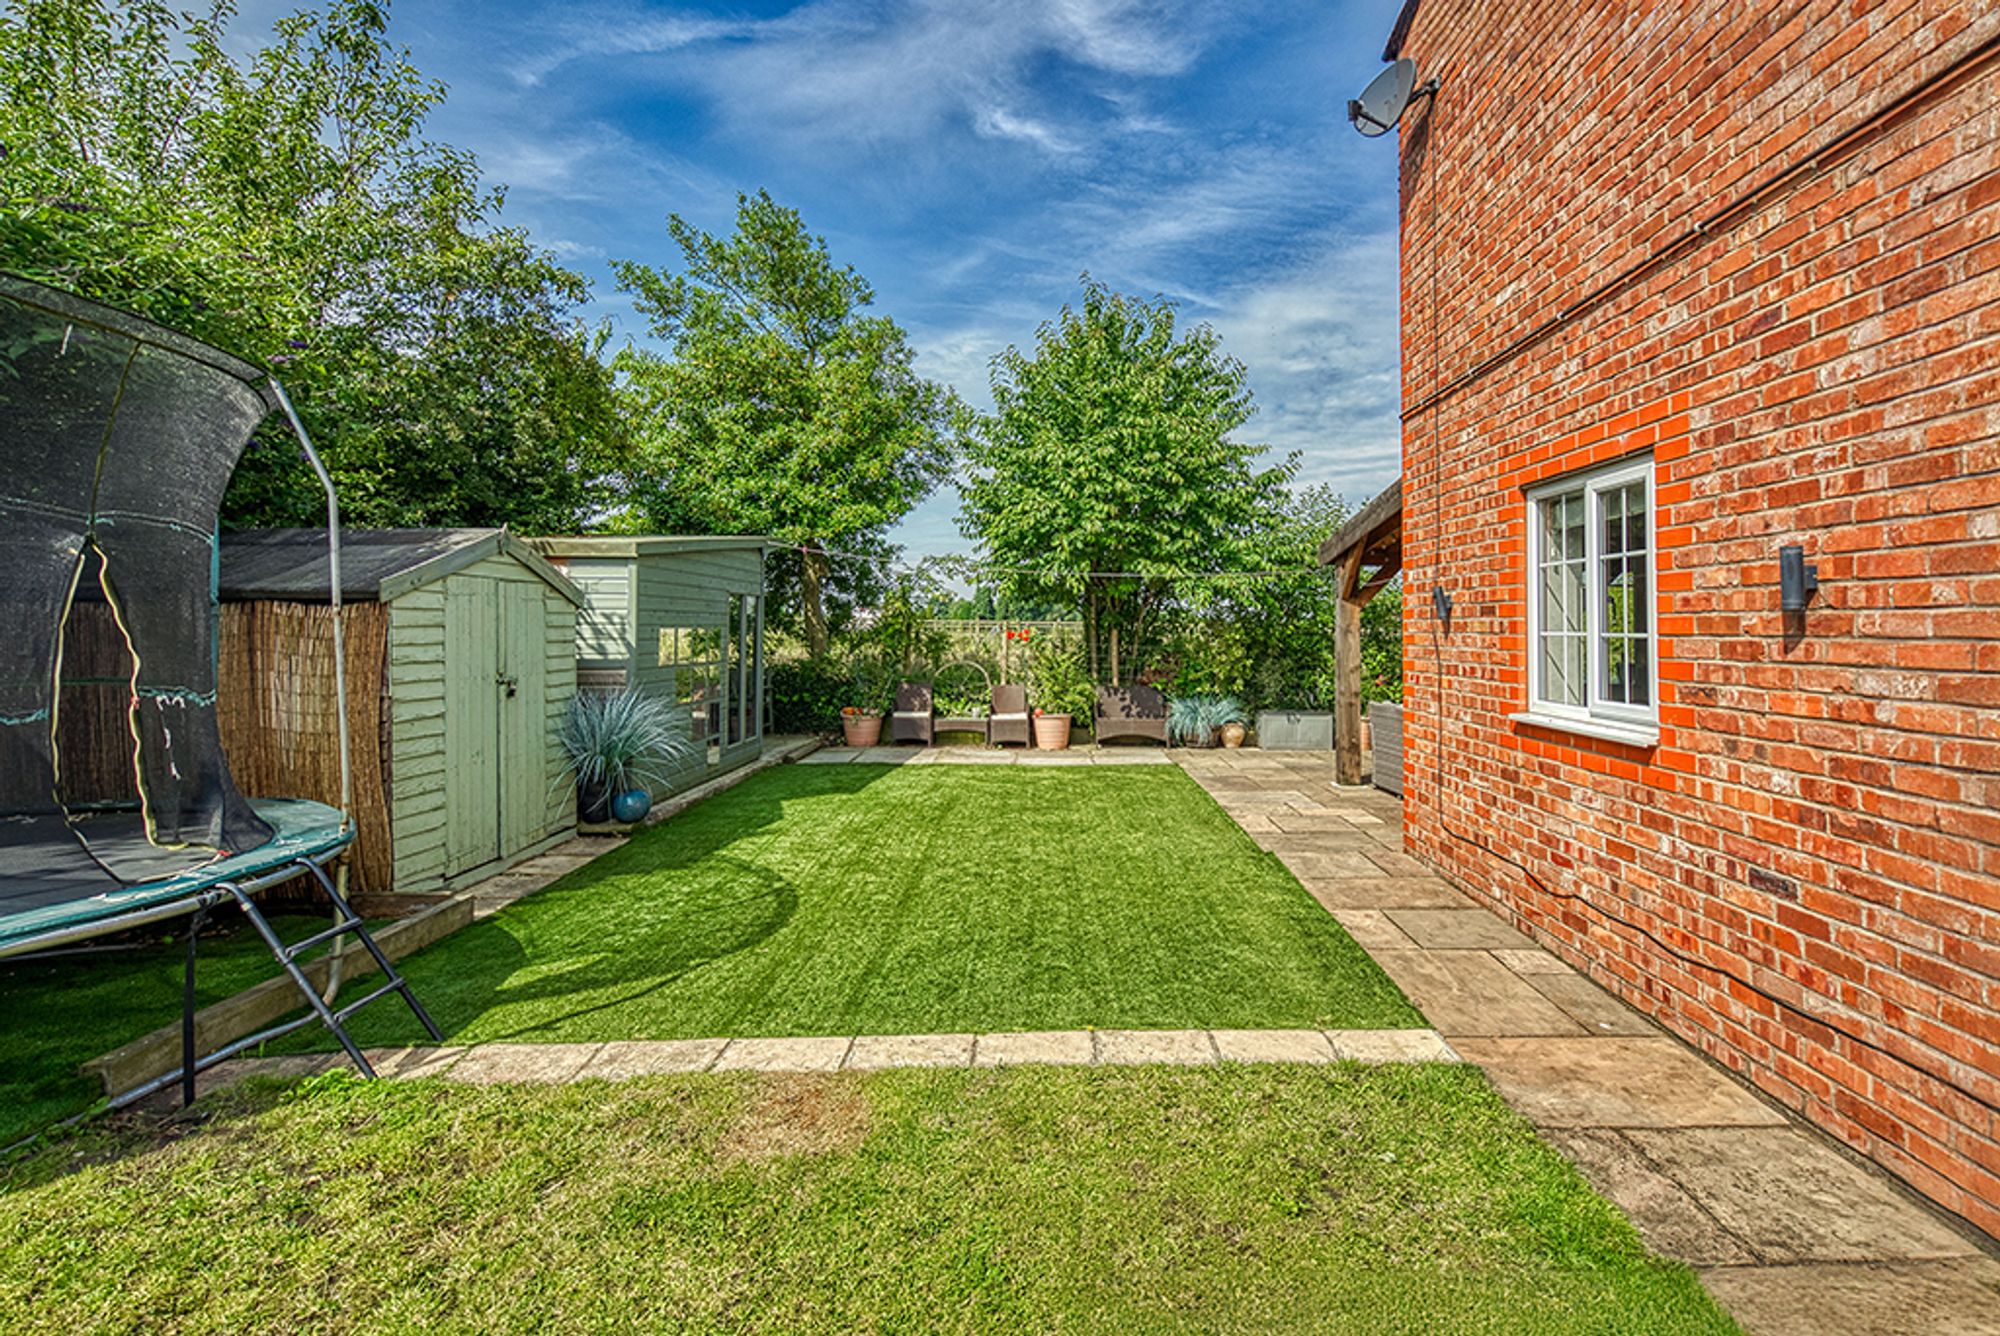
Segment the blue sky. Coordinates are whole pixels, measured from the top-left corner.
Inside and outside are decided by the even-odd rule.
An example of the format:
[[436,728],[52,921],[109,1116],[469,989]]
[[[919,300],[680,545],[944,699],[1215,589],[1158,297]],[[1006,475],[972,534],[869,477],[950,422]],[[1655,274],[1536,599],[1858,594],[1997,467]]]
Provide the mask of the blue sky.
[[[609,278],[608,260],[671,261],[663,218],[674,211],[715,232],[730,228],[736,193],[765,187],[875,286],[878,308],[909,330],[924,374],[987,406],[986,362],[1008,344],[1030,345],[1037,325],[1075,296],[1082,271],[1120,290],[1175,299],[1186,318],[1211,322],[1247,367],[1259,409],[1242,438],[1303,455],[1301,480],[1331,483],[1357,503],[1393,479],[1398,465],[1394,141],[1361,139],[1344,121],[1344,103],[1377,72],[1396,1],[1129,3],[1113,0],[821,0],[784,4],[399,0],[390,31],[451,94],[430,127],[435,136],[476,153],[489,180],[508,188],[505,216],[597,281],[597,305],[625,339],[645,331]],[[958,500],[948,489],[910,517],[895,536],[915,555],[968,549],[953,523]],[[251,5],[243,22],[262,27],[262,5]]]

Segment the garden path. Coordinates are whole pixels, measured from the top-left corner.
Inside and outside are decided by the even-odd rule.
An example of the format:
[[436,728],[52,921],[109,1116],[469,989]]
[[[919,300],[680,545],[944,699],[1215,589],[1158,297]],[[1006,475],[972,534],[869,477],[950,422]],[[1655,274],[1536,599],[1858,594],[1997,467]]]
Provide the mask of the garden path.
[[1695,1266],[1712,1293],[1751,1331],[1773,1336],[1908,1332],[2000,1333],[2000,1264],[1984,1241],[1656,1025],[1402,851],[1401,800],[1372,788],[1339,787],[1330,755],[1244,750],[1170,753],[1261,846],[1277,856],[1385,969],[1461,1057],[1482,1067],[1502,1095],[1625,1211],[1655,1250]]

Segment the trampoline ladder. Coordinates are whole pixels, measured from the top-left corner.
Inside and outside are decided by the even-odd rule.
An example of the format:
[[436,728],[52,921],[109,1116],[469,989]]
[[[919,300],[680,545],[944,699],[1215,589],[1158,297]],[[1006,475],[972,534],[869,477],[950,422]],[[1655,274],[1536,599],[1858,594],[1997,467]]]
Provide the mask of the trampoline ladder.
[[[397,992],[434,1041],[444,1036],[354,910],[320,866],[302,858],[294,866],[313,877],[332,902],[336,917],[333,926],[293,943],[285,944],[257,905],[252,895],[234,883],[219,883],[216,899],[203,903],[187,933],[181,1069],[125,1093],[113,1101],[113,1108],[128,1103],[178,1081],[185,1104],[195,1101],[197,1073],[241,1052],[318,1021],[332,1034],[357,1070],[371,1080],[377,1073],[346,1030],[345,1022],[363,1007]],[[309,1006],[311,1014],[276,1025],[226,1045],[202,1058],[196,1055],[194,976],[196,943],[200,925],[213,903],[224,903],[232,896]],[[353,933],[388,981],[359,998],[335,1009],[324,997],[299,965],[299,957],[312,948],[347,933]]]
[[[359,916],[320,866],[304,859],[297,865],[314,877],[335,908],[335,925],[292,944],[284,943],[249,895],[232,886],[237,902],[321,1022],[330,1031],[359,1072],[370,1079],[376,1076],[372,1066],[346,1031],[345,1021],[364,1007],[392,993],[398,993],[433,1040],[442,1040],[442,1033],[411,990],[406,979],[382,951]],[[336,1010],[322,996],[298,964],[299,956],[316,946],[351,931],[371,957],[387,982],[358,999]]]

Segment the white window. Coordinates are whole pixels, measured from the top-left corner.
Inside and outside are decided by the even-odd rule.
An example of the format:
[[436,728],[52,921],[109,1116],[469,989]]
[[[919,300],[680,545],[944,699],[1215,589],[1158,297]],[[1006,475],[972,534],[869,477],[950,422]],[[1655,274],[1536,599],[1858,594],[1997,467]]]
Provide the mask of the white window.
[[1530,715],[1557,721],[1602,721],[1615,738],[1623,730],[1637,730],[1629,740],[1655,725],[1657,690],[1654,645],[1652,460],[1648,457],[1548,483],[1528,493],[1529,537]]

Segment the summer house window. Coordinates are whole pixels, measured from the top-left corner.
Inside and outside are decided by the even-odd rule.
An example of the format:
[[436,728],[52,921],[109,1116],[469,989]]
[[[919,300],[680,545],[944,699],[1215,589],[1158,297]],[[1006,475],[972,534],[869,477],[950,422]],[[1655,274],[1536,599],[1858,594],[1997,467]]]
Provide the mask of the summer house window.
[[1657,718],[1652,586],[1653,550],[1652,462],[1647,458],[1559,480],[1529,492],[1530,715],[1649,728]]

